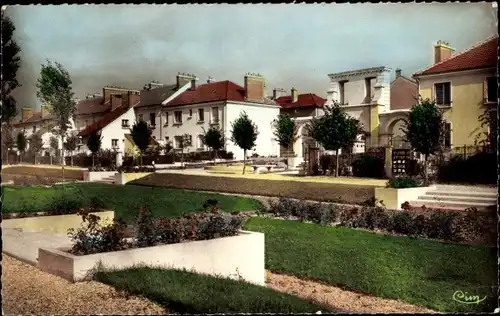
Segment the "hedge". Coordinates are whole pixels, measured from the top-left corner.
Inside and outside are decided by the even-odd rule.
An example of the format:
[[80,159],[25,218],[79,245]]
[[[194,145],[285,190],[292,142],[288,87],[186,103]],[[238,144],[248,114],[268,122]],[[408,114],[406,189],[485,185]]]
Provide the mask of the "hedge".
[[301,199],[329,202],[357,204],[365,201],[374,198],[374,188],[369,186],[365,186],[304,182],[277,180],[250,179],[227,177],[205,176],[178,174],[171,173],[166,174],[156,173],[131,182],[131,184],[166,187],[184,189],[255,195],[279,197],[278,196]]

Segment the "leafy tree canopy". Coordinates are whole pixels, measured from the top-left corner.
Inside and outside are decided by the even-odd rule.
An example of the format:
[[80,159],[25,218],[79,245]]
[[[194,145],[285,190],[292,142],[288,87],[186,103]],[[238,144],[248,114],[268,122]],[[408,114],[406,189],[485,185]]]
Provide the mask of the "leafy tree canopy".
[[96,131],[89,133],[89,135],[87,141],[87,146],[88,148],[92,153],[94,156],[101,148],[102,142],[102,138],[100,132]]
[[206,132],[203,128],[203,143],[210,148],[215,151],[217,151],[221,149],[225,146],[225,139],[223,131],[218,127],[216,126],[211,126]]
[[240,115],[235,121],[231,123],[232,128],[231,133],[231,141],[246,152],[248,150],[250,150],[255,147],[258,134],[258,129],[257,127],[244,111],[240,113]]
[[17,137],[16,142],[17,148],[21,153],[25,152],[27,145],[27,139],[25,134],[23,133],[25,132],[21,132],[17,134]]
[[146,122],[144,121],[138,121],[132,126],[131,135],[135,144],[142,153],[143,153],[147,150],[150,143],[151,132]]
[[288,115],[284,114],[280,114],[277,119],[274,120],[275,129],[273,133],[280,146],[284,147],[288,149],[297,141],[298,137],[298,128],[294,120]]
[[20,57],[18,56],[21,50],[19,46],[13,38],[15,27],[11,20],[5,15],[4,10],[1,12],[2,46],[2,50],[1,54],[2,64],[2,79],[1,102],[2,108],[1,119],[2,123],[8,123],[17,115],[16,105],[16,101],[10,93],[16,88],[20,86],[20,85],[16,77],[18,69],[20,68]]

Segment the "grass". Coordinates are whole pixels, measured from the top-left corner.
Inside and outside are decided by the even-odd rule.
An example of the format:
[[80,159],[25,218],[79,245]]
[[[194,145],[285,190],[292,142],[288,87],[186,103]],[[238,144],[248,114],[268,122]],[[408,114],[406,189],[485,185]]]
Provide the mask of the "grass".
[[[341,227],[328,227],[294,221],[275,220],[260,218],[250,218],[244,229],[266,233],[266,268],[275,272],[319,280],[351,290],[370,294],[379,297],[397,299],[443,312],[492,312],[496,306],[497,261],[496,249],[487,247],[451,244],[406,237],[388,236]],[[466,292],[468,296],[477,295],[481,298],[486,296],[486,300],[478,304],[465,304],[454,301],[452,297],[456,291]]]
[[94,183],[74,183],[63,186],[43,187],[4,187],[3,213],[23,212],[39,212],[48,210],[54,198],[65,194],[74,199],[78,199],[87,203],[90,197],[98,197],[108,209],[114,209],[116,217],[120,217],[130,224],[135,222],[136,217],[141,207],[147,205],[155,217],[177,217],[185,213],[200,211],[204,202],[209,199],[215,199],[219,201],[219,207],[225,212],[257,210],[261,204],[257,200],[232,196],[164,188],[129,185],[122,186]]
[[142,295],[162,306],[169,312],[178,313],[269,313],[314,312],[325,309],[290,295],[277,292],[268,288],[223,278],[217,278],[204,275],[199,275],[188,272],[176,270],[163,270],[155,268],[134,268],[126,270],[111,272],[99,272],[95,275],[97,280],[134,295]]

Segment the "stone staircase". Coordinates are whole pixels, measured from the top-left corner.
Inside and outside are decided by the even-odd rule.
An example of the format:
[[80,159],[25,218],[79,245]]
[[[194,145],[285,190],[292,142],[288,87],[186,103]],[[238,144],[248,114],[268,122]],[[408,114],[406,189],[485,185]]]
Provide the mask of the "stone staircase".
[[461,211],[473,207],[477,208],[479,210],[485,210],[487,207],[496,206],[498,200],[497,195],[498,191],[497,187],[475,186],[451,185],[436,185],[435,189],[427,191],[424,195],[418,197],[417,201],[410,201],[410,204],[415,207],[420,207],[424,205],[431,208],[453,210]]

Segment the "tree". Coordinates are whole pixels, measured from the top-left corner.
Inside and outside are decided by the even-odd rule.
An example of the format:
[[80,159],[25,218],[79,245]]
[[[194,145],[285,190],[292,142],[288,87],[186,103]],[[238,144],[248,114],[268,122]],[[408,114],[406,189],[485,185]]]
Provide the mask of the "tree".
[[339,165],[339,149],[348,147],[354,143],[359,131],[359,120],[349,116],[339,104],[335,102],[332,106],[324,106],[324,115],[318,118],[316,117],[306,126],[309,136],[315,140],[326,150],[334,150],[336,153],[335,177],[338,177]]
[[14,145],[13,129],[11,125],[9,124],[3,124],[1,130],[1,145],[2,157],[6,157],[4,158],[5,164],[9,165],[8,164],[8,161],[9,151]]
[[[287,161],[289,157],[291,149],[297,140],[299,136],[298,135],[298,128],[295,122],[289,115],[285,114],[280,114],[277,119],[273,121],[275,129],[273,133],[280,146],[286,148],[287,152]],[[287,163],[287,170],[289,165],[288,161]]]
[[250,119],[244,110],[240,115],[235,121],[231,123],[232,128],[231,133],[231,141],[239,147],[244,150],[244,155],[243,174],[245,174],[247,151],[252,149],[255,147],[258,134],[258,129],[256,125]]
[[[75,116],[76,108],[76,104],[74,100],[74,94],[72,90],[72,80],[67,70],[59,63],[55,62],[54,64],[48,60],[46,65],[42,64],[41,67],[40,76],[37,81],[37,97],[44,103],[50,105],[49,108],[50,113],[54,116],[57,130],[57,133],[61,139],[61,144],[65,143],[64,139],[67,131],[70,127],[70,120]],[[64,167],[64,151],[62,151],[61,160]]]
[[497,152],[497,134],[498,136],[497,128],[498,124],[497,113],[497,109],[491,108],[485,108],[484,112],[477,118],[481,124],[481,130],[476,134],[475,139],[475,145],[480,145],[489,147],[493,152]]
[[21,157],[20,155],[21,161],[23,155],[26,150],[27,145],[27,141],[26,136],[24,132],[21,132],[17,134],[16,142],[17,148],[21,155]]
[[94,131],[89,134],[89,136],[87,140],[87,146],[90,151],[91,151],[92,155],[92,167],[96,166],[95,165],[95,157],[96,153],[98,153],[101,147],[102,143],[102,139],[101,135],[98,131]]
[[424,184],[428,186],[428,156],[434,154],[442,148],[443,138],[444,123],[441,110],[436,106],[435,101],[420,98],[418,103],[414,105],[411,109],[406,127],[403,130],[406,139],[411,145],[414,150],[419,153],[424,155],[424,170],[425,180]]
[[178,142],[177,145],[180,150],[181,148],[181,167],[185,166],[184,165],[184,149],[191,146],[192,144],[192,139],[191,135],[187,134],[183,134],[178,138]]
[[20,52],[20,48],[17,43],[13,39],[13,35],[15,30],[15,26],[9,18],[5,16],[4,10],[1,10],[1,17],[2,39],[2,49],[1,53],[2,65],[1,112],[1,122],[9,125],[11,121],[17,114],[16,105],[16,100],[11,96],[11,92],[20,85],[16,77],[17,72],[20,67],[20,57],[18,56]]
[[65,150],[69,151],[71,155],[71,161],[70,163],[72,167],[73,165],[73,154],[76,149],[77,149],[79,141],[79,139],[77,135],[72,135],[70,136],[69,136],[64,144],[64,146]]
[[[51,136],[49,140],[49,143],[50,147],[55,154],[55,156],[57,156],[57,152],[59,149],[59,141],[57,137],[55,136]],[[52,164],[52,158],[50,158],[50,164]],[[52,157],[52,156],[53,155],[49,156]]]
[[36,165],[36,157],[42,149],[43,147],[43,141],[40,133],[36,132],[31,137],[29,143],[29,148],[32,153],[33,153],[34,157],[34,162]]
[[145,152],[147,150],[150,143],[151,136],[151,132],[146,122],[140,120],[133,124],[131,131],[131,135],[135,144],[140,151],[140,165],[142,166],[142,159]]
[[216,158],[218,151],[225,147],[225,140],[224,133],[219,127],[215,126],[211,126],[206,132],[204,128],[203,127],[203,132],[202,139],[203,143],[210,148],[211,148],[214,154],[214,162]]

